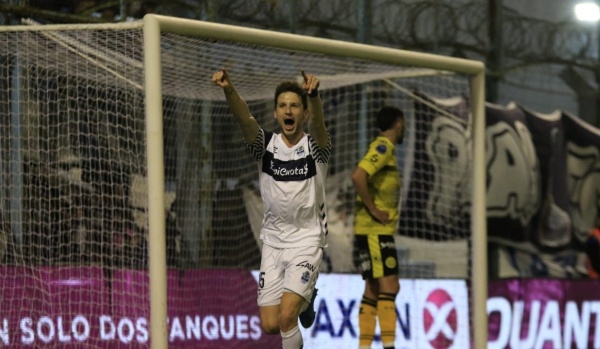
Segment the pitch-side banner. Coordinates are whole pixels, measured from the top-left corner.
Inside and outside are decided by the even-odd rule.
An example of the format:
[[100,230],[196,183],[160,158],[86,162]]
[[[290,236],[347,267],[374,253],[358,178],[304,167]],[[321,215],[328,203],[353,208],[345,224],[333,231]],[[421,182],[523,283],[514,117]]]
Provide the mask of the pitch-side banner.
[[600,283],[589,280],[525,279],[513,279],[509,280],[490,282],[487,306],[489,325],[488,349],[524,349],[539,348],[548,349],[581,348],[600,348]]
[[[59,268],[39,267],[15,267],[5,266],[0,268],[0,348],[101,348],[106,349],[129,348],[150,348],[148,278],[146,270],[115,270],[107,274],[99,267],[63,267]],[[248,271],[224,270],[213,270],[169,271],[168,276],[168,322],[167,331],[170,348],[190,349],[195,348],[217,349],[224,348],[276,348],[280,343],[279,338],[262,334],[256,299],[256,281]]]
[[[469,347],[469,304],[465,280],[404,280],[400,280],[401,290],[396,302],[397,319],[395,349],[463,349]],[[302,329],[305,348],[340,349],[357,348],[359,332],[358,323],[358,313],[365,283],[360,275],[336,274],[321,274],[317,283],[318,291],[315,308],[317,315],[315,323],[309,330]],[[373,348],[382,348],[378,328]]]
[[[129,348],[148,348],[150,344],[148,285],[147,271],[127,270],[115,271],[110,275],[95,267],[29,268],[0,266],[0,348],[101,348],[106,349]],[[228,348],[281,348],[280,335],[268,336],[262,332],[256,303],[257,273],[238,270],[192,270],[187,272],[169,271],[168,276],[168,318],[167,333],[170,348],[182,349],[193,348],[219,349]],[[469,347],[469,307],[466,284],[463,280],[401,280],[401,291],[397,300],[396,349],[461,349]],[[314,349],[345,349],[358,347],[358,313],[364,282],[360,276],[345,274],[321,274],[317,283],[319,291],[316,301],[316,323],[308,330],[302,330],[306,347]],[[378,334],[373,348],[382,348]]]

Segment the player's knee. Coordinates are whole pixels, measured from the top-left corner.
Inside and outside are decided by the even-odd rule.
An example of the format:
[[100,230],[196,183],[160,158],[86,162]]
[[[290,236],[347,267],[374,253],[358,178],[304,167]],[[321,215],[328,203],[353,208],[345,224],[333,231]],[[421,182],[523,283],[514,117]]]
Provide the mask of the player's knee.
[[261,325],[262,329],[266,334],[271,335],[280,334],[280,328],[278,323],[274,322],[265,321],[261,321]]
[[271,335],[280,333],[279,323],[278,322],[278,318],[275,313],[269,314],[263,314],[261,311],[261,327],[264,333]]
[[383,293],[396,295],[399,293],[400,289],[400,284],[398,278],[395,276],[388,276],[381,279],[380,278],[379,289],[380,293]]
[[399,283],[393,283],[389,285],[386,293],[397,295],[398,294],[400,290],[400,286]]

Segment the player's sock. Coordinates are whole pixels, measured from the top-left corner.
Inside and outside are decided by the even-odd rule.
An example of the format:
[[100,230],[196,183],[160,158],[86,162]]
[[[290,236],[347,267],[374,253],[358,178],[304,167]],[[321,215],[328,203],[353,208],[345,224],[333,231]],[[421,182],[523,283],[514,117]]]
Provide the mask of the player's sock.
[[318,290],[319,289],[315,288],[312,295],[311,300],[307,307],[302,312],[299,316],[300,321],[303,327],[305,328],[309,328],[314,323],[316,315],[316,313],[314,310],[314,303]]
[[301,349],[303,346],[303,339],[300,331],[298,325],[291,330],[286,332],[281,332],[282,342],[282,349]]
[[359,340],[359,349],[370,349],[374,336],[376,323],[377,311],[377,301],[364,297],[363,297],[361,301],[359,312],[359,331],[360,335]]
[[377,307],[377,313],[379,320],[379,324],[381,331],[381,338],[384,349],[394,348],[396,324],[397,318],[395,306],[395,302],[396,294],[380,293],[378,298]]

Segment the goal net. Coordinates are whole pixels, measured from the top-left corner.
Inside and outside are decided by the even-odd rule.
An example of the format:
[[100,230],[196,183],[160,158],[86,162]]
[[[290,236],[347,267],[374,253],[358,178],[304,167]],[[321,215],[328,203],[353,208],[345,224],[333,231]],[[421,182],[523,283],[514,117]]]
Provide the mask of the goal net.
[[[404,144],[396,148],[403,179],[401,198],[401,222],[396,236],[401,279],[472,279],[472,250],[473,132],[471,76],[459,64],[456,72],[441,63],[439,70],[428,56],[424,65],[395,63],[390,50],[374,51],[371,59],[366,46],[354,45],[346,55],[309,45],[313,39],[284,34],[282,38],[294,38],[286,44],[251,43],[242,29],[227,40],[183,22],[160,33],[158,66],[147,62],[152,52],[145,51],[143,21],[116,25],[80,26],[24,26],[3,28],[0,32],[0,140],[0,186],[1,190],[0,281],[0,346],[145,348],[162,335],[173,348],[204,348],[276,346],[280,339],[262,335],[255,300],[256,280],[246,271],[259,269],[261,243],[258,238],[263,211],[257,185],[258,173],[220,91],[211,81],[211,75],[224,66],[262,128],[276,130],[273,114],[273,89],[280,81],[300,79],[300,68],[319,77],[326,121],[333,143],[327,182],[328,244],[321,273],[356,273],[352,258],[352,229],[355,195],[349,176],[377,133],[372,117],[382,105],[398,105],[405,113],[407,129]],[[167,331],[151,327],[151,295],[158,286],[148,271],[154,257],[165,269]],[[161,123],[150,120],[148,106],[155,104]],[[294,40],[310,42],[292,47]],[[155,248],[164,250],[164,256],[154,254]]]

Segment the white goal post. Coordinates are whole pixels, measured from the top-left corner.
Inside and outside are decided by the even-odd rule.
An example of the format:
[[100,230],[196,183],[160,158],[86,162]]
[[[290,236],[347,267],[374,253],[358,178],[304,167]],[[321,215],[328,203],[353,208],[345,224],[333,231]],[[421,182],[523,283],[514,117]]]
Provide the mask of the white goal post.
[[[0,299],[17,310],[0,315],[0,344],[49,345],[64,343],[122,347],[131,344],[164,349],[178,339],[186,348],[204,339],[214,345],[234,332],[232,324],[242,321],[244,339],[260,337],[259,318],[249,312],[236,319],[238,302],[255,311],[255,300],[250,289],[256,283],[249,271],[257,269],[257,228],[260,224],[262,204],[256,190],[256,171],[227,109],[222,91],[210,82],[211,73],[226,65],[252,112],[265,129],[275,127],[271,116],[274,85],[284,79],[297,79],[300,68],[318,74],[333,148],[326,185],[330,248],[322,272],[352,273],[350,240],[355,193],[349,183],[349,172],[363,155],[375,130],[368,118],[384,103],[398,104],[405,112],[408,139],[396,151],[403,170],[400,231],[410,231],[398,245],[414,243],[411,252],[424,257],[426,269],[408,259],[402,279],[468,279],[468,300],[470,341],[476,349],[486,348],[488,335],[485,118],[484,111],[485,65],[480,61],[150,14],[141,21],[82,25],[41,25],[25,20],[25,25],[0,27],[0,115],[0,260]],[[227,290],[220,321],[230,324],[214,331],[202,327],[220,326],[210,312],[220,305],[201,298],[221,295],[221,288]],[[430,271],[430,256],[437,257],[438,275]],[[245,274],[231,282],[228,277],[236,267]],[[166,311],[175,298],[180,312],[176,314]],[[456,97],[461,101],[458,107],[444,104]],[[429,159],[436,150],[447,158]],[[429,198],[422,188],[441,193]],[[30,293],[21,300],[22,284]],[[185,308],[194,305],[195,313],[185,313]],[[424,136],[423,125],[433,131]],[[211,308],[200,316],[199,308]]]

